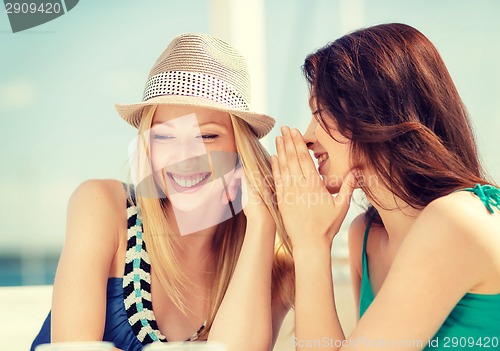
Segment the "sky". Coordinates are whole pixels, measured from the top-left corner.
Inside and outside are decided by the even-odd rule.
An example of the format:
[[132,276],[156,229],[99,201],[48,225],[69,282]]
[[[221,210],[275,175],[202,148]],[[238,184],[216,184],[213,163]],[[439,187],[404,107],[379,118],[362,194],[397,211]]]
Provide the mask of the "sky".
[[[0,114],[2,138],[0,142],[0,219],[3,229],[0,235],[0,252],[60,250],[64,237],[66,205],[70,195],[79,184],[89,178],[111,178],[128,181],[127,147],[137,131],[121,119],[112,107],[116,103],[140,102],[149,70],[156,59],[174,36],[183,32],[202,32],[216,35],[217,21],[226,21],[221,15],[214,20],[211,7],[226,0],[141,0],[82,0],[72,11],[44,25],[15,34],[11,31],[5,10],[0,7]],[[401,22],[414,26],[425,34],[438,48],[470,113],[484,166],[494,179],[500,181],[500,172],[498,132],[500,124],[500,23],[497,19],[500,8],[500,0],[420,0],[263,0],[263,21],[258,28],[247,26],[246,30],[250,36],[259,30],[264,33],[265,59],[259,68],[266,71],[266,79],[262,88],[266,94],[264,112],[276,118],[278,127],[285,124],[297,127],[304,131],[311,118],[307,102],[307,87],[300,68],[306,55],[354,29],[380,23]],[[275,128],[263,142],[274,154],[273,140],[279,129]]]

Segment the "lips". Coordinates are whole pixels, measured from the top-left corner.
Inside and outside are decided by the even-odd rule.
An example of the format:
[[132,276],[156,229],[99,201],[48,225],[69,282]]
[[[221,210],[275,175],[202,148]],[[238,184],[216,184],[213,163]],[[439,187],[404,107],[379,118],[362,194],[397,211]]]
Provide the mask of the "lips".
[[210,177],[211,173],[207,172],[194,174],[185,174],[173,173],[167,172],[167,177],[171,180],[175,190],[178,191],[185,191],[196,188],[200,186],[205,183]]

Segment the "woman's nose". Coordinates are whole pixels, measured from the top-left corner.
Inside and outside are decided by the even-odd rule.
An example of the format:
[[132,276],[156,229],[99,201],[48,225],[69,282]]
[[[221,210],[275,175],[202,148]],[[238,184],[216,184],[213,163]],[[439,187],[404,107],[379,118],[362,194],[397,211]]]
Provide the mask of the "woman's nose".
[[178,138],[175,143],[169,144],[169,151],[168,166],[169,168],[182,173],[186,173],[195,171],[199,168],[201,159],[207,158],[207,151],[203,142],[195,139],[186,140],[182,138]]
[[316,143],[315,128],[316,128],[317,122],[314,118],[312,118],[310,124],[309,124],[307,129],[303,136],[305,141],[308,148],[312,148],[315,143]]

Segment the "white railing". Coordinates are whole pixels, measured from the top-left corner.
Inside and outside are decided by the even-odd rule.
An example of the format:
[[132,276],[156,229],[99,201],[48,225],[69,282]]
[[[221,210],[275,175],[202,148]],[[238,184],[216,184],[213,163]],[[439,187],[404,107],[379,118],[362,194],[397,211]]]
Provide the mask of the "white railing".
[[52,286],[24,286],[20,287],[0,287],[0,343],[2,350],[22,351],[29,350],[31,343],[41,327],[50,309],[51,304]]

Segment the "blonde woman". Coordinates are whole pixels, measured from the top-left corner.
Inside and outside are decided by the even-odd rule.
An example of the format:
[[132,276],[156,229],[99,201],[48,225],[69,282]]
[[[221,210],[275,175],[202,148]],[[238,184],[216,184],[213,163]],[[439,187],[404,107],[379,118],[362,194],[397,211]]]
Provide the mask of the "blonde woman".
[[250,111],[249,79],[244,58],[226,42],[210,36],[199,34],[184,34],[174,38],[153,66],[146,85],[143,102],[129,105],[117,105],[117,110],[126,121],[138,128],[138,136],[132,148],[131,161],[134,186],[126,186],[115,180],[93,180],[83,183],[71,197],[68,208],[66,240],[55,278],[52,309],[32,347],[42,343],[83,340],[101,340],[113,342],[118,350],[138,351],[147,343],[190,340],[215,340],[224,342],[229,350],[269,350],[274,343],[283,319],[293,302],[290,250],[277,209],[272,200],[274,193],[269,156],[258,140],[270,131],[275,119]]

